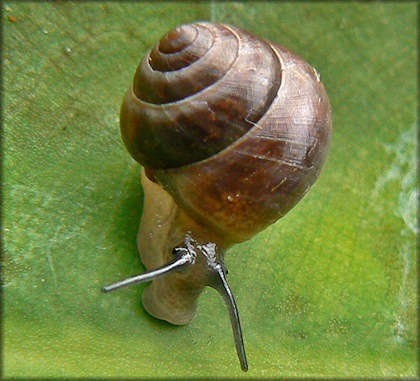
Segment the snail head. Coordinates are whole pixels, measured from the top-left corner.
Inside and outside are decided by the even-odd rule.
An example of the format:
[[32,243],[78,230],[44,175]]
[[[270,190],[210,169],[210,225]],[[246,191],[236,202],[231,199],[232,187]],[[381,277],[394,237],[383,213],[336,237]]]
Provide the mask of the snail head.
[[[234,337],[236,349],[241,365],[242,370],[247,371],[248,368],[240,320],[236,302],[226,278],[227,270],[223,260],[223,252],[218,250],[216,244],[212,242],[200,244],[187,232],[183,244],[175,247],[172,252],[173,258],[167,263],[153,270],[126,278],[101,288],[104,293],[129,285],[151,281],[155,282],[143,294],[143,303],[148,312],[155,316],[161,316],[166,313],[161,310],[169,301],[162,300],[162,296],[171,299],[173,295],[177,304],[180,300],[189,301],[196,304],[198,295],[206,285],[217,290],[222,297],[227,307]],[[178,320],[176,324],[183,324],[191,320],[192,316],[185,316],[186,322]],[[181,289],[187,297],[180,299],[179,295]],[[181,311],[197,309],[195,304],[192,308],[182,308]],[[170,317],[163,316],[165,320],[173,319],[173,308]],[[176,287],[174,295],[169,288]],[[159,298],[155,298],[155,293],[160,294]],[[194,286],[190,287],[192,281]],[[191,293],[196,295],[187,295]]]

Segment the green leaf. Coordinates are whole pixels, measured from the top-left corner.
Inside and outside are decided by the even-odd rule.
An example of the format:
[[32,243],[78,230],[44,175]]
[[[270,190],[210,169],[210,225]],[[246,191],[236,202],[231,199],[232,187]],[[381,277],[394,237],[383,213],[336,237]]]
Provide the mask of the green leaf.
[[[366,2],[26,2],[10,1],[3,4],[3,145],[4,170],[3,343],[3,376],[7,378],[86,377],[253,377],[414,377],[417,373],[417,229],[416,121],[417,87],[416,2]],[[161,35],[180,23],[203,19],[234,24],[289,47],[317,68],[328,91],[333,110],[334,130],[332,147],[321,177],[301,203],[281,220],[247,242],[233,247],[227,255],[229,278],[241,315],[250,369],[245,375],[239,368],[225,306],[214,291],[206,289],[200,300],[198,317],[190,324],[179,328],[150,317],[142,308],[140,298],[144,284],[106,295],[100,293],[100,286],[143,270],[134,243],[144,198],[139,179],[140,168],[125,150],[119,135],[119,106],[140,59]]]

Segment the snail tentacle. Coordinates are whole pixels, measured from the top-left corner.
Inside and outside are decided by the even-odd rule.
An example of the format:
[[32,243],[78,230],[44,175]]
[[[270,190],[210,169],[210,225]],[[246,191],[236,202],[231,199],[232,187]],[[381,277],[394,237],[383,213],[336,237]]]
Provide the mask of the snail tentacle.
[[101,290],[104,292],[108,292],[130,285],[135,284],[142,283],[160,278],[174,272],[180,271],[187,266],[193,263],[194,260],[190,252],[183,250],[181,256],[158,268],[147,272],[128,277],[122,280],[118,281],[106,286],[103,286]]
[[215,268],[217,275],[216,281],[211,286],[219,292],[223,299],[227,307],[232,328],[236,349],[239,360],[241,365],[241,369],[245,372],[248,370],[248,366],[245,349],[244,342],[241,325],[238,308],[232,291],[227,281],[224,269],[219,263]]

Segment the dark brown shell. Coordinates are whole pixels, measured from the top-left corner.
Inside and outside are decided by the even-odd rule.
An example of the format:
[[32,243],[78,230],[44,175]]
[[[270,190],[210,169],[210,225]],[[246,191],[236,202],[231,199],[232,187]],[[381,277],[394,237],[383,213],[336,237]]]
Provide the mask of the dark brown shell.
[[246,240],[287,213],[305,194],[318,177],[327,155],[330,142],[332,124],[330,106],[327,95],[316,71],[298,56],[280,45],[264,40],[237,27],[202,22],[180,26],[167,33],[140,64],[135,76],[133,86],[128,90],[121,109],[121,127],[123,139],[129,151],[172,196],[177,204],[196,220],[234,242]]

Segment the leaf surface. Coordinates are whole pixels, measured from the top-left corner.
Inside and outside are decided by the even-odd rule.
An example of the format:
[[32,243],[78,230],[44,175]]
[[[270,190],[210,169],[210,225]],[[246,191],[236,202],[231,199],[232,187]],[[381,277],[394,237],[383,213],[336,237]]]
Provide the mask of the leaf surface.
[[[416,245],[417,229],[416,120],[417,88],[416,3],[296,2],[9,2],[3,6],[3,141],[4,251],[3,262],[4,350],[3,375],[8,378],[87,377],[218,377],[414,377],[417,373]],[[332,105],[334,124],[333,143],[322,175],[309,194],[285,217],[249,241],[232,248],[226,257],[230,280],[241,314],[250,369],[245,375],[240,370],[224,304],[214,291],[206,289],[200,300],[198,317],[187,326],[175,327],[150,317],[141,306],[140,297],[145,284],[105,295],[100,293],[100,286],[143,270],[134,242],[144,199],[139,178],[140,168],[124,149],[118,130],[119,107],[140,59],[159,37],[178,24],[197,20],[208,20],[234,24],[279,43],[298,53],[320,71]]]

